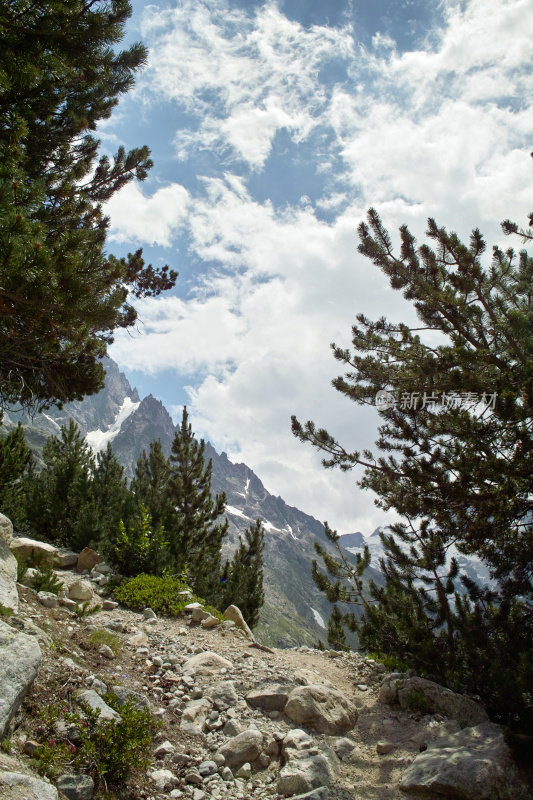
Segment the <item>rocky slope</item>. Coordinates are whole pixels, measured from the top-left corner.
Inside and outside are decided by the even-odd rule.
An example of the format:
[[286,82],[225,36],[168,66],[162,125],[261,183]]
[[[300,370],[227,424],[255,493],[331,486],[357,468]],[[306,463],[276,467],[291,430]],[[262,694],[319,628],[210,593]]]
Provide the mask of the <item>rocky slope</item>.
[[[457,800],[527,800],[526,774],[514,766],[500,728],[488,722],[484,711],[475,701],[413,676],[387,673],[384,666],[355,653],[322,652],[304,647],[280,650],[261,646],[231,620],[213,625],[209,614],[198,607],[179,619],[160,618],[148,609],[141,614],[120,607],[99,594],[107,580],[106,568],[99,563],[81,577],[70,557],[71,567],[54,570],[65,586],[64,597],[44,596],[4,578],[16,590],[15,613],[0,622],[0,800],[92,800],[181,798],[188,800],[280,800],[284,797],[318,800],[393,800],[412,797]],[[121,791],[105,792],[104,781],[97,788],[88,774],[62,769],[50,784],[34,771],[44,734],[39,714],[43,707],[60,709],[49,748],[64,744],[76,751],[76,732],[64,721],[71,710],[79,709],[80,698],[114,717],[102,696],[109,687],[124,701],[128,696],[158,719],[161,726],[152,744],[149,767],[136,768]],[[104,605],[104,610],[81,620],[73,613],[71,597],[89,596]],[[0,561],[10,561],[9,549],[21,549],[6,524],[0,525],[3,548]],[[92,634],[104,631],[113,645],[92,645]]]

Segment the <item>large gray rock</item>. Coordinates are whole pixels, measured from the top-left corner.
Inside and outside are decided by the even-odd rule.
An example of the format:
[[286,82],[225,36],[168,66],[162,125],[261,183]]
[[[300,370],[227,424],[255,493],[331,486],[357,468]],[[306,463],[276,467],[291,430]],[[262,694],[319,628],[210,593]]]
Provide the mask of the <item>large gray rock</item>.
[[1,800],[58,800],[58,793],[55,787],[41,779],[21,773],[7,772],[0,772],[0,796]]
[[5,735],[8,724],[17,710],[22,699],[34,680],[41,660],[41,651],[36,638],[16,631],[4,622],[0,620],[0,739]]
[[317,788],[327,786],[336,776],[327,758],[322,753],[304,758],[293,758],[280,769],[277,787],[279,793],[288,796],[298,793],[305,793]]
[[255,761],[261,753],[263,739],[261,734],[258,730],[248,729],[239,734],[221,746],[219,751],[224,757],[225,761],[225,765],[234,770],[238,770],[243,764]]
[[355,708],[339,690],[321,685],[316,684],[298,687],[292,691],[285,707],[284,712],[289,718],[298,724],[329,735],[335,735],[342,734],[350,730],[355,726],[357,719],[357,712]]
[[486,722],[474,727],[466,728],[459,732],[437,740],[429,745],[426,751],[418,755],[404,773],[400,785],[401,789],[412,796],[428,800],[443,798],[447,800],[527,800],[531,798],[531,788],[527,788],[518,775],[513,763],[509,749],[505,743],[501,727],[492,723]]
[[17,537],[12,540],[9,546],[13,554],[22,559],[32,563],[45,562],[53,565],[58,555],[58,548],[50,544],[29,538],[25,537]]
[[77,697],[77,701],[79,705],[87,704],[91,709],[100,711],[100,714],[98,718],[99,722],[120,722],[122,718],[117,712],[108,705],[105,702],[95,690],[91,689],[81,692]]
[[274,685],[255,689],[247,693],[246,698],[249,705],[254,708],[259,708],[265,711],[283,711],[289,698],[290,693],[294,687],[286,687],[277,685]]
[[18,594],[16,585],[17,579],[17,562],[5,541],[0,537],[0,604],[5,607],[17,612],[18,610]]
[[457,720],[463,726],[479,724],[488,720],[485,709],[480,704],[465,696],[454,692],[449,689],[429,680],[415,676],[410,678],[386,681],[381,688],[379,698],[381,702],[398,703],[402,708],[418,710],[429,713],[440,713]]
[[2,541],[9,546],[13,537],[13,526],[10,519],[6,516],[0,512],[0,541]]
[[233,666],[232,662],[213,652],[206,651],[201,653],[194,655],[187,660],[183,666],[183,672],[191,674],[211,675],[216,673],[223,669],[230,670]]
[[57,783],[58,787],[68,800],[91,800],[93,796],[95,787],[93,779],[89,775],[77,774],[72,775],[68,774],[64,774],[58,778]]

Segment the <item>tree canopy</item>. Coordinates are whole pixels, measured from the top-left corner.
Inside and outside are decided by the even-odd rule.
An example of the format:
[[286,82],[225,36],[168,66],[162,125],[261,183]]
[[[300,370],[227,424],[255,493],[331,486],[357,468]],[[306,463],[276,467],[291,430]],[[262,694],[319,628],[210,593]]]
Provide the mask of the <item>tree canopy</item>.
[[[392,535],[381,534],[386,556],[381,564],[386,586],[365,585],[363,576],[368,563],[368,553],[354,567],[339,548],[339,559],[323,558],[329,577],[314,566],[314,579],[331,600],[354,600],[364,613],[360,622],[349,616],[344,621],[357,628],[363,645],[397,657],[415,668],[461,688],[481,694],[499,719],[523,721],[533,715],[533,703],[526,687],[533,677],[524,665],[531,662],[533,635],[531,612],[533,569],[533,258],[525,251],[493,247],[491,263],[484,264],[485,241],[478,229],[473,231],[468,246],[430,219],[427,234],[433,245],[418,245],[406,225],[401,227],[401,250],[397,255],[377,213],[371,209],[367,221],[359,226],[359,251],[373,261],[414,306],[421,323],[416,328],[382,318],[374,322],[361,313],[352,329],[352,350],[332,345],[334,356],[347,370],[333,382],[335,389],[358,404],[373,405],[380,394],[378,451],[349,452],[325,430],[293,418],[293,434],[325,452],[324,465],[349,470],[357,466],[364,468],[358,485],[375,491],[379,508],[396,510],[403,522],[391,526]],[[479,556],[490,568],[494,584],[483,588],[460,573],[454,549]],[[525,243],[533,238],[533,214],[526,230],[504,221],[503,232],[520,236]],[[328,529],[331,540],[337,542],[337,533]]]
[[41,0],[0,2],[0,146],[2,150],[0,173],[0,406],[17,404],[36,408],[80,398],[103,387],[104,371],[100,362],[117,328],[133,326],[137,315],[129,299],[153,295],[174,285],[177,273],[166,266],[159,270],[145,264],[140,250],[121,259],[105,252],[105,241],[109,222],[101,206],[131,179],[144,180],[152,164],[149,149],[144,145],[128,152],[121,146],[113,158],[99,154],[99,141],[93,134],[99,121],[109,117],[119,98],[132,87],[135,74],[146,62],[146,49],[139,42],[122,51],[117,49],[132,9],[126,0]]

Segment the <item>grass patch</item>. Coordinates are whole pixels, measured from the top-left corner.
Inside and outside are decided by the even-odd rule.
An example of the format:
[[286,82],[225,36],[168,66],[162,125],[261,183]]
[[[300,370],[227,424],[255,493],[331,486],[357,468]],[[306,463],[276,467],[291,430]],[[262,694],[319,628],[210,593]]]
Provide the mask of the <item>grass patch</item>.
[[11,617],[14,613],[13,610],[5,606],[0,603],[0,618],[7,618]]
[[103,629],[97,629],[90,632],[89,639],[89,643],[94,649],[98,649],[103,645],[109,646],[115,655],[118,655],[121,649],[121,643],[118,636],[117,636],[110,631]]

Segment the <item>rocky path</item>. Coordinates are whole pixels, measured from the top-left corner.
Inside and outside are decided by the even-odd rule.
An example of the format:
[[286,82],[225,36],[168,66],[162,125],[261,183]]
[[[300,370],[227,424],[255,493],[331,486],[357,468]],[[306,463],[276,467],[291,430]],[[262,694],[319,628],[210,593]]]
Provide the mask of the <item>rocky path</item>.
[[[387,673],[383,665],[356,653],[300,649],[274,650],[259,647],[231,620],[205,628],[199,621],[208,615],[199,609],[177,619],[159,617],[148,609],[140,615],[98,596],[100,577],[87,575],[84,589],[107,608],[80,621],[66,598],[64,606],[19,585],[16,613],[0,622],[0,733],[8,744],[0,748],[0,800],[71,800],[112,799],[119,795],[95,793],[89,776],[64,774],[54,781],[62,792],[36,774],[31,757],[39,740],[39,710],[56,704],[66,711],[78,707],[79,697],[113,715],[101,697],[109,688],[123,700],[131,697],[160,721],[149,767],[135,769],[126,794],[127,800],[227,800],[276,800],[286,797],[314,800],[396,800],[409,797],[467,800],[527,800],[531,795],[525,784],[526,776],[513,766],[500,729],[488,722],[484,710],[475,702],[417,677]],[[81,577],[75,571],[56,570],[70,594]],[[65,724],[58,720],[58,738],[65,735]],[[93,636],[103,632],[112,646]]]

